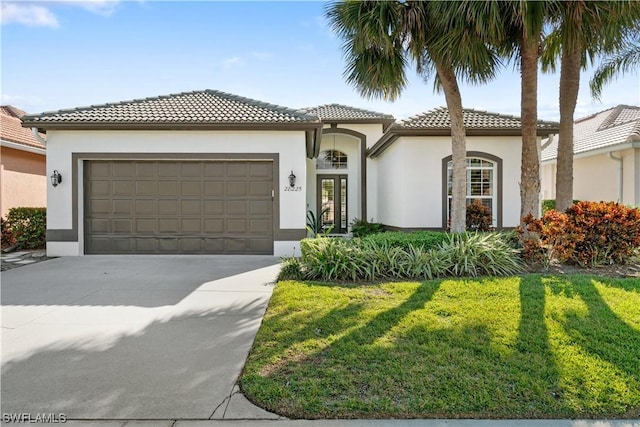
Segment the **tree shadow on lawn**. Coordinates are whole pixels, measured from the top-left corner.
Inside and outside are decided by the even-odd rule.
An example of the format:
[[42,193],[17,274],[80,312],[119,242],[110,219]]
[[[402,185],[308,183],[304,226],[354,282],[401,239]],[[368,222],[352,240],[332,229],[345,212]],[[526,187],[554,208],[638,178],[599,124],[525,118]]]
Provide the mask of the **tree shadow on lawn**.
[[615,366],[640,382],[640,332],[630,326],[614,312],[604,299],[594,284],[596,280],[606,286],[614,287],[631,292],[640,292],[640,282],[633,283],[623,280],[615,280],[603,278],[586,279],[577,285],[572,285],[572,291],[582,299],[587,306],[588,312],[586,316],[579,315],[571,312],[567,314],[564,327],[568,335],[585,350],[603,360]]

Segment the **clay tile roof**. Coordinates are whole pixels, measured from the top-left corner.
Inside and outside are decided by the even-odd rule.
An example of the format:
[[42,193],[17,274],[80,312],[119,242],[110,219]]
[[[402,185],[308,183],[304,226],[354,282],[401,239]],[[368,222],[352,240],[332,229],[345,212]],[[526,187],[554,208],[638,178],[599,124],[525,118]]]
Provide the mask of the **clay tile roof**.
[[[640,106],[619,105],[614,107],[574,121],[574,154],[581,153],[626,143],[640,141]],[[557,155],[557,147],[558,139],[557,134],[553,140],[543,151],[541,157],[543,161],[556,159]]]
[[309,114],[317,116],[324,121],[339,121],[352,122],[356,121],[375,122],[377,121],[381,123],[395,121],[394,117],[391,115],[363,109],[334,103],[335,104],[327,104],[314,107],[308,107],[301,109]]
[[[521,130],[521,121],[519,117],[512,116],[471,109],[463,109],[464,126],[468,130],[493,130],[497,129],[510,130]],[[450,117],[447,107],[441,107],[430,111],[414,116],[399,123],[398,127],[406,129],[450,129]],[[558,130],[558,122],[538,121],[538,129]]]
[[[17,108],[9,105],[0,106],[0,138],[4,141],[11,142],[27,146],[41,149],[45,149],[45,146],[40,143],[33,135],[30,129],[21,127],[21,118],[27,113]],[[45,134],[39,134],[44,138]]]
[[28,125],[41,124],[46,127],[57,123],[88,124],[200,124],[278,124],[319,122],[318,118],[301,111],[213,90],[204,90],[112,103],[55,111],[25,117],[23,121]]

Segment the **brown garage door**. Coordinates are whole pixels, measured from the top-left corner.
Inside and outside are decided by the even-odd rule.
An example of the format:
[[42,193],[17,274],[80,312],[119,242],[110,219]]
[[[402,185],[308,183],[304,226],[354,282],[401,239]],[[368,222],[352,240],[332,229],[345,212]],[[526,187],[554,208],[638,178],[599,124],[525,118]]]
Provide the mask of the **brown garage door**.
[[211,253],[273,254],[273,164],[269,161],[86,161],[84,165],[85,183],[84,220],[85,240],[85,252],[89,254],[144,254]]

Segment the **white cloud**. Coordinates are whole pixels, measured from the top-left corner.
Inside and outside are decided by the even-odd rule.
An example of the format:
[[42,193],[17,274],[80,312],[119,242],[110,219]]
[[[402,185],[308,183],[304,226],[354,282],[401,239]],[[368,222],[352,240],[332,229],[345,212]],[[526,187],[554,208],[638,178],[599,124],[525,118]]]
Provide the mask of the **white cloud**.
[[58,28],[59,24],[56,17],[48,8],[33,4],[1,3],[0,6],[0,19],[2,24],[17,23],[33,27],[43,27]]
[[239,65],[241,65],[243,61],[241,57],[236,56],[234,57],[228,58],[222,61],[222,65],[223,69],[227,70]]
[[254,58],[260,60],[264,60],[269,59],[273,57],[273,54],[272,54],[268,52],[252,52],[251,55]]
[[38,0],[15,2],[1,2],[0,16],[2,24],[16,23],[32,27],[45,27],[56,28],[60,27],[58,19],[52,10],[53,7],[63,5],[75,7],[79,7],[89,12],[104,16],[111,16],[114,12],[120,1],[121,0],[50,0],[46,1]]

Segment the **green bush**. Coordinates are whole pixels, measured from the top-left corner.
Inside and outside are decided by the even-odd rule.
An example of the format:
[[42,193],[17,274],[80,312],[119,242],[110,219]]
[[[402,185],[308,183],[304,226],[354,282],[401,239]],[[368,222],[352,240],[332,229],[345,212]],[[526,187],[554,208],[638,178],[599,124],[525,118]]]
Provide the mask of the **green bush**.
[[365,237],[361,240],[382,245],[387,245],[391,247],[399,247],[408,250],[411,246],[427,250],[430,249],[437,248],[440,243],[446,241],[448,234],[444,232],[428,231],[417,231],[413,232],[388,232],[380,234],[376,234]]
[[32,249],[45,247],[46,241],[46,208],[40,208],[20,207],[10,209],[7,216],[7,227],[12,233],[20,247],[26,249]]
[[283,261],[282,278],[290,279],[301,277],[314,280],[331,281],[373,281],[387,279],[428,279],[451,276],[505,275],[517,273],[521,270],[519,251],[509,246],[504,236],[498,233],[472,233],[448,235],[441,232],[440,242],[431,248],[381,239],[366,238],[349,240],[321,237],[313,239],[304,239],[301,243],[302,257],[300,261],[289,259]]
[[363,237],[374,234],[385,232],[384,226],[380,223],[369,222],[365,219],[354,218],[354,219],[350,225],[353,237]]
[[276,281],[288,280],[302,280],[306,277],[302,269],[302,264],[299,258],[291,257],[286,258],[281,258],[281,268]]
[[440,250],[445,254],[445,258],[449,264],[448,273],[453,276],[473,276],[486,275],[501,276],[515,274],[522,270],[522,266],[518,250],[512,248],[499,233],[458,233],[449,235],[449,240],[440,244]]

